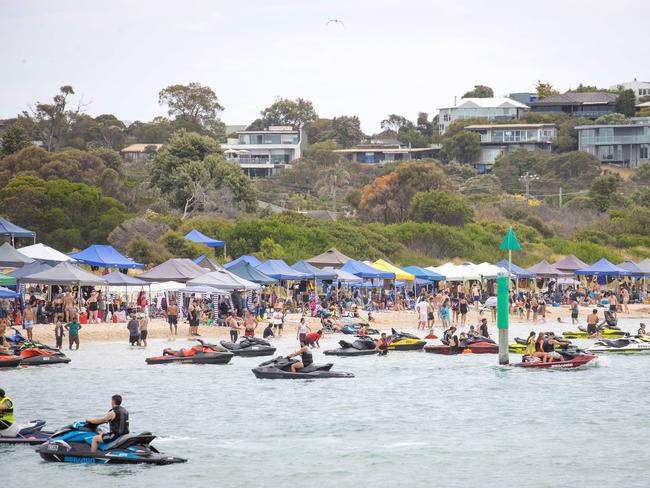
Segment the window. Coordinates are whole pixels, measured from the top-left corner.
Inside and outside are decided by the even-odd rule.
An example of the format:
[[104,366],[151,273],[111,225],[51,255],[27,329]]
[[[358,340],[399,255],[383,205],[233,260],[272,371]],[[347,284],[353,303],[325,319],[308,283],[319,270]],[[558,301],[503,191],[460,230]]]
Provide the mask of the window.
[[650,159],[649,156],[650,149],[649,146],[645,145],[646,146],[642,145],[640,148],[639,155],[639,159]]
[[260,134],[256,136],[256,143],[259,144],[263,144],[264,140],[263,142],[264,136]]

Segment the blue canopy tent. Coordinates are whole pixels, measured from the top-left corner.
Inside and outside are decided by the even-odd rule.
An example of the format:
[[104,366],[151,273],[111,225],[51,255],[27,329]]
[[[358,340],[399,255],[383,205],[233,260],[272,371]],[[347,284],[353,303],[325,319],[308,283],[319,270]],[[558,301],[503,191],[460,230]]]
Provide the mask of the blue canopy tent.
[[600,259],[600,260],[585,268],[579,269],[575,271],[575,275],[600,276],[614,276],[612,277],[631,276],[630,272],[622,268],[615,265],[604,258]]
[[42,272],[52,268],[52,265],[44,261],[37,260],[30,263],[7,274],[13,277],[19,282],[23,277]]
[[261,261],[255,257],[250,255],[243,255],[238,258],[234,260],[223,265],[227,269],[233,266],[242,261],[247,263],[254,267],[260,266]]
[[243,260],[231,266],[228,271],[246,280],[262,285],[267,285],[277,283],[277,280],[260,271]]
[[11,236],[11,241],[12,247],[15,247],[15,237],[24,238],[32,238],[35,245],[36,241],[36,233],[34,232],[20,227],[1,217],[0,218],[0,236]]
[[285,262],[282,260],[268,260],[255,267],[260,271],[272,278],[279,280],[301,280],[308,279],[311,277],[305,273],[300,272],[293,269]]
[[203,244],[209,247],[224,247],[224,258],[226,255],[226,242],[214,239],[206,235],[195,229],[193,229],[185,235],[185,239],[189,240],[196,243]]
[[108,268],[144,268],[144,265],[136,262],[118,252],[116,249],[109,245],[92,245],[87,248],[76,253],[68,254],[79,263],[94,266]]
[[318,280],[337,280],[337,274],[333,272],[324,270],[316,267],[303,260],[299,260],[290,267],[295,270],[309,275],[311,279]]
[[[519,279],[530,279],[535,278],[535,273],[529,271],[516,265],[517,264],[511,263],[511,271],[514,276]],[[509,265],[508,260],[505,259],[495,263],[495,267],[496,266],[503,268],[507,270]]]
[[401,269],[407,272],[414,275],[417,279],[430,282],[443,281],[445,280],[445,276],[426,269],[422,268],[418,266],[409,266]]
[[20,293],[16,292],[4,287],[0,287],[0,298],[19,298],[20,294]]
[[366,264],[360,261],[353,260],[349,260],[341,269],[364,279],[371,279],[375,278],[380,279],[390,279],[394,280],[396,278],[394,273],[383,271]]

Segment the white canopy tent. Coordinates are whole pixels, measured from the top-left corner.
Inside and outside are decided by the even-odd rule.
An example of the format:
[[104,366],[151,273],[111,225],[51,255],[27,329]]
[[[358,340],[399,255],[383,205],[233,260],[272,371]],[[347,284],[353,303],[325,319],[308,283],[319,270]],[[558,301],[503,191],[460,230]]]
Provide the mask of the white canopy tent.
[[507,276],[508,272],[507,269],[497,266],[487,262],[484,262],[474,266],[483,278],[484,279],[495,279],[502,274]]
[[76,262],[76,260],[52,248],[41,243],[36,244],[16,249],[17,251],[26,256],[35,260],[39,260],[49,262]]
[[334,267],[324,267],[323,270],[324,271],[335,273],[337,276],[337,281],[345,283],[345,282],[350,283],[355,283],[362,282],[364,278],[361,278],[353,274],[343,270],[332,268]]
[[173,281],[166,281],[164,282],[158,282],[150,284],[150,289],[152,293],[165,292],[173,291],[177,291],[185,287],[184,283]]
[[475,268],[474,270],[474,265],[464,264],[466,265],[456,265],[450,262],[434,268],[433,266],[425,268],[426,269],[445,276],[447,282],[451,281],[462,282],[472,280],[481,281],[481,276]]

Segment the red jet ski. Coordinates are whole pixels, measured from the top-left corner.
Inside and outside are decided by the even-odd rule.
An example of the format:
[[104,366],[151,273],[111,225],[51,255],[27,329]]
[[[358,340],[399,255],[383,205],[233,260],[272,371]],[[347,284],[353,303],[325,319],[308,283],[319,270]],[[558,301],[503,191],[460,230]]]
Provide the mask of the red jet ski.
[[542,369],[565,369],[576,368],[588,365],[592,361],[598,357],[585,351],[577,349],[572,350],[560,350],[556,351],[562,356],[561,360],[554,359],[553,361],[544,363],[541,359],[527,355],[522,356],[522,362],[511,364],[511,366],[518,367]]
[[463,346],[461,341],[461,346],[457,348],[452,348],[443,340],[443,344],[437,345],[428,345],[424,347],[425,352],[447,355],[463,354],[465,351],[477,354],[491,353],[496,355],[498,352],[498,345],[491,339],[480,336],[474,336],[467,339],[464,346]]
[[225,364],[230,361],[234,354],[217,345],[205,343],[200,339],[196,339],[200,345],[178,350],[173,350],[168,348],[163,350],[163,356],[146,358],[146,364],[167,364],[174,363],[197,364]]
[[21,362],[21,357],[9,354],[0,353],[0,368],[4,368],[15,367],[19,366]]
[[66,363],[71,362],[71,359],[58,350],[49,348],[45,346],[40,347],[27,347],[20,350],[21,361],[21,365],[33,366]]

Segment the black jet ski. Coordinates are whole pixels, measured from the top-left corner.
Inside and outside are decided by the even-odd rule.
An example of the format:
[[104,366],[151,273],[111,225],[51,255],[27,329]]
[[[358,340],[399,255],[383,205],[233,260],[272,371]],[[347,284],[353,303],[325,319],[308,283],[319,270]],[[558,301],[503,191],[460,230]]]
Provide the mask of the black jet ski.
[[277,349],[264,339],[253,337],[244,337],[237,343],[222,341],[220,343],[223,347],[236,356],[249,357],[273,355]]
[[6,352],[0,352],[0,368],[11,368],[19,366],[21,363],[22,358],[19,356],[12,353]]
[[149,432],[145,432],[138,434],[126,434],[107,444],[100,444],[97,452],[92,453],[90,449],[92,438],[99,433],[97,426],[81,421],[67,426],[55,433],[44,443],[36,449],[42,458],[47,461],[83,464],[149,464],[162,465],[187,462],[186,459],[168,455],[160,452],[150,444],[156,437]]
[[388,346],[389,350],[403,351],[418,350],[422,350],[427,342],[412,334],[403,332],[397,332],[394,328],[390,330],[393,332],[388,338],[389,342]]
[[291,373],[291,365],[299,361],[296,359],[288,359],[285,357],[279,357],[262,363],[257,367],[251,370],[257,378],[270,379],[309,379],[332,378],[351,378],[355,376],[351,373],[343,372],[334,372],[330,371],[333,365],[332,363],[321,365],[312,364],[299,370],[295,373]]
[[47,346],[34,344],[25,342],[18,348],[14,349],[15,353],[21,357],[21,366],[36,366],[56,364],[63,364],[70,363],[72,360],[59,350]]
[[45,421],[39,420],[34,420],[24,424],[13,423],[9,428],[0,431],[0,444],[19,444],[36,445],[41,444],[47,440],[54,433],[42,430],[46,423]]
[[169,348],[163,349],[163,356],[150,357],[145,360],[147,364],[168,364],[172,363],[193,364],[227,364],[235,354],[227,351],[222,347],[218,345],[206,343],[200,339],[195,339],[200,345],[178,350],[173,350]]
[[377,354],[378,352],[375,341],[368,337],[364,337],[358,339],[351,343],[344,340],[339,341],[340,348],[336,349],[326,350],[322,354],[337,356],[360,356]]

